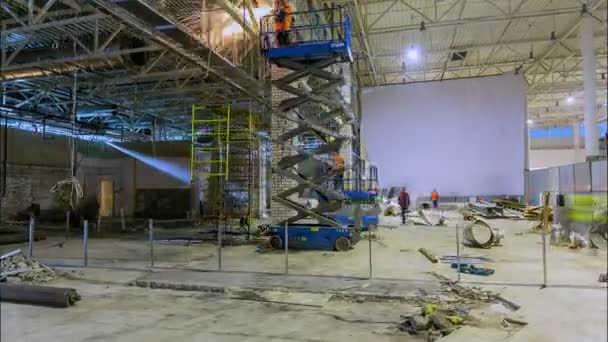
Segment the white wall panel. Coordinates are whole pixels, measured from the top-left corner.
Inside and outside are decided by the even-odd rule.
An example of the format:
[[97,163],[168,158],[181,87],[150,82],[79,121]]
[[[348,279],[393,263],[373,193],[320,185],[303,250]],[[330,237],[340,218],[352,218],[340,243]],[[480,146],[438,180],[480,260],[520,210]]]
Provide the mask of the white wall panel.
[[523,171],[525,163],[525,126],[526,110],[525,81],[520,75],[509,75],[397,85],[364,89],[362,98],[363,112],[362,130],[363,141],[366,145],[369,159],[378,165],[381,187],[406,186],[413,195],[428,195],[435,187],[442,195],[480,195],[523,194],[524,180]]

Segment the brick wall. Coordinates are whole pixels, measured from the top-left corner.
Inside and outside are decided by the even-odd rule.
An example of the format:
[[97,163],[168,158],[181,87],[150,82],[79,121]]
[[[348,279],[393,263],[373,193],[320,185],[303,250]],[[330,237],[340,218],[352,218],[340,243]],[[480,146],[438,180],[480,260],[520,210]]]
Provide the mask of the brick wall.
[[49,209],[52,203],[53,196],[50,190],[57,181],[65,179],[69,171],[65,168],[42,166],[21,165],[7,164],[7,178],[5,195],[2,199],[1,210],[2,220],[12,219],[15,214],[29,207],[31,203],[35,203],[40,204],[41,209]]

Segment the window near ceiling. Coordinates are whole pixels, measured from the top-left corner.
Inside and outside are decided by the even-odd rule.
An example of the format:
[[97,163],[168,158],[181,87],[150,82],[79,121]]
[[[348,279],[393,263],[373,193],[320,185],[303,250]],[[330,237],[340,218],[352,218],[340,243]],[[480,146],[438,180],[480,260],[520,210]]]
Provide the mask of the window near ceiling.
[[[559,138],[568,138],[573,136],[574,131],[572,127],[556,127],[546,128],[538,127],[536,128],[530,128],[530,138],[533,139]],[[598,124],[599,132],[600,136],[606,135],[608,128],[607,122],[603,122]],[[579,126],[579,133],[580,137],[584,137],[584,125],[581,123]]]

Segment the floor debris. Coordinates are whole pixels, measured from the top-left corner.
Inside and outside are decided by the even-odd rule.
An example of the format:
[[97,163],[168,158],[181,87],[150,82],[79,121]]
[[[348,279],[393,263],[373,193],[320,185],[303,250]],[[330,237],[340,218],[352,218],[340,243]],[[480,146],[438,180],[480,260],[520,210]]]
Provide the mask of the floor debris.
[[3,258],[0,268],[0,273],[9,276],[16,276],[22,280],[22,281],[34,283],[44,283],[56,279],[58,276],[55,271],[34,259],[31,258],[25,255],[19,250],[5,254],[10,256]]
[[456,269],[461,273],[469,274],[473,275],[488,276],[494,274],[495,270],[488,268],[477,267],[472,264],[464,263],[452,263],[450,268]]
[[424,248],[420,248],[418,251],[426,257],[430,262],[434,263],[438,263],[438,261],[439,261],[437,257],[426,249]]

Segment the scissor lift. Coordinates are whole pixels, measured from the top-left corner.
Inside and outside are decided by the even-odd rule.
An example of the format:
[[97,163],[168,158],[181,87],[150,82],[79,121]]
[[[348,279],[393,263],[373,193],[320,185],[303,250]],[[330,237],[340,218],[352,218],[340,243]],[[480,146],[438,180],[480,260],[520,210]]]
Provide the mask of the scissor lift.
[[[358,241],[358,232],[353,232],[340,222],[325,213],[334,211],[340,208],[344,197],[340,190],[334,187],[334,177],[325,172],[315,172],[311,170],[328,161],[327,154],[339,151],[343,143],[348,139],[339,133],[340,127],[350,121],[352,115],[349,105],[341,98],[339,89],[344,83],[344,78],[334,65],[339,63],[352,62],[351,43],[351,25],[348,13],[343,7],[334,7],[323,10],[293,13],[293,24],[289,32],[290,44],[278,45],[277,34],[274,30],[274,16],[263,17],[260,24],[260,44],[262,51],[268,62],[281,68],[291,70],[288,74],[272,82],[273,85],[294,96],[280,102],[273,110],[273,115],[279,115],[297,123],[298,126],[273,139],[285,146],[294,149],[297,153],[282,158],[273,169],[273,173],[295,181],[297,185],[274,196],[273,200],[297,212],[297,214],[280,222],[278,227],[288,224],[295,228],[313,223],[315,230],[310,233],[322,232],[326,229],[335,229],[354,244]],[[306,189],[312,189],[320,199],[318,208],[309,208],[289,198],[292,194],[301,193]],[[318,138],[318,143],[306,148],[295,146],[293,142],[294,138],[313,135]],[[293,85],[304,78],[309,89]]]

